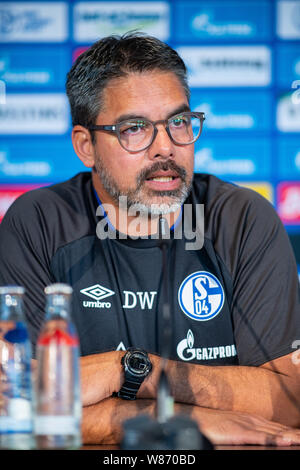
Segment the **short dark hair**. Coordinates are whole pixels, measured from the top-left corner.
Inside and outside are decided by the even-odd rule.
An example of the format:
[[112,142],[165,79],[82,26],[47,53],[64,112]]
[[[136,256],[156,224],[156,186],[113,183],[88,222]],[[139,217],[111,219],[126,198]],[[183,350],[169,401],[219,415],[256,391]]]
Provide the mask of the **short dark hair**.
[[111,79],[123,77],[132,72],[144,72],[156,70],[175,73],[183,87],[188,100],[190,95],[187,79],[187,72],[185,64],[176,51],[158,39],[141,33],[129,32],[122,36],[112,35],[99,40],[77,58],[67,76],[66,89],[70,105],[73,126],[79,124],[87,128],[95,123],[101,108],[101,93]]

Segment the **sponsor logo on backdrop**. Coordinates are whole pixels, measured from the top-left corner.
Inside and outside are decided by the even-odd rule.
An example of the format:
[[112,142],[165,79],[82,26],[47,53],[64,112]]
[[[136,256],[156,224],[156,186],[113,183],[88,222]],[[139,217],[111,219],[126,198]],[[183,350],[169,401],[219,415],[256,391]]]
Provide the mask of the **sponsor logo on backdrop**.
[[50,175],[51,171],[51,167],[48,162],[44,161],[35,161],[25,160],[25,155],[21,162],[13,162],[9,159],[8,152],[0,148],[0,176],[4,175],[6,177],[12,177],[29,176],[42,177]]
[[223,346],[207,347],[195,347],[194,344],[195,341],[193,332],[190,330],[188,330],[186,337],[178,343],[177,348],[177,354],[180,359],[184,361],[199,360],[212,360],[223,359],[236,356],[237,354],[236,348],[234,344],[230,345]]
[[247,112],[243,113],[234,113],[226,112],[222,113],[215,111],[212,103],[204,102],[193,109],[196,111],[201,111],[205,113],[205,128],[222,130],[229,129],[251,129],[255,126],[255,122],[253,116]]
[[278,99],[277,108],[277,114],[276,118],[277,122],[277,127],[280,131],[285,132],[300,132],[300,106],[293,97],[293,94],[288,93]]
[[255,30],[254,26],[249,22],[245,22],[241,23],[237,22],[226,22],[216,21],[213,16],[214,15],[206,12],[195,15],[191,22],[191,26],[193,31],[196,35],[203,36],[215,37],[219,38],[230,37],[249,37],[253,36]]
[[296,167],[300,172],[300,149],[299,152],[296,154],[295,159],[295,163]]
[[13,185],[1,185],[0,188],[0,223],[3,218],[6,212],[12,203],[20,196],[24,193],[30,190],[36,189],[37,188],[42,186],[40,185],[17,185],[19,186]]
[[[179,40],[184,40],[194,38],[199,38],[202,40],[227,40],[262,39],[269,38],[271,34],[271,6],[265,1],[250,1],[243,0],[242,5],[235,1],[226,0],[226,8],[223,8],[222,2],[198,2],[183,0],[174,6],[179,26],[175,32]],[[259,8],[260,15],[256,14]]]
[[217,175],[236,174],[246,176],[253,175],[256,171],[256,167],[254,161],[250,159],[244,158],[238,158],[214,157],[213,149],[208,147],[204,147],[195,154],[195,171],[199,172],[203,171]]
[[270,180],[272,164],[271,162],[272,158],[271,147],[269,140],[265,138],[258,138],[253,139],[244,137],[229,138],[223,136],[216,139],[209,138],[197,143],[195,150],[195,164],[194,166],[195,172],[204,173],[211,173],[218,176],[236,180],[242,178],[249,181],[252,179],[256,180],[257,178],[261,181],[263,179]]
[[41,46],[39,45],[34,47],[34,52],[27,46],[16,46],[4,48],[0,53],[0,78],[6,83],[8,88],[16,87],[37,88],[49,86],[61,87],[65,85],[65,77],[69,63],[69,57],[68,50],[62,46],[59,48],[51,46]]
[[300,143],[299,138],[294,135],[292,136],[286,136],[278,138],[277,142],[278,154],[278,172],[280,176],[280,180],[294,180],[298,178],[300,181]]
[[62,134],[66,133],[69,127],[69,114],[67,98],[64,93],[48,94],[8,94],[6,98],[6,104],[0,107],[0,134]]
[[57,137],[50,135],[16,136],[12,134],[11,136],[0,137],[0,184],[21,184],[25,182],[32,184],[43,184],[49,181],[62,181],[79,172],[85,170],[85,167],[76,155],[69,135]]
[[292,101],[294,105],[300,104],[300,80],[294,80],[291,87],[295,89],[296,89],[292,94]]
[[277,1],[277,33],[280,38],[285,39],[300,39],[300,4],[299,0],[286,0],[282,1]]
[[19,71],[7,69],[4,73],[0,73],[1,78],[9,85],[16,85],[20,86],[29,85],[37,86],[42,85],[47,85],[51,80],[51,72],[46,70],[35,71],[31,70],[27,70]]
[[269,47],[265,46],[209,46],[205,47],[189,46],[182,46],[177,49],[185,62],[189,70],[189,83],[191,87],[203,86],[210,87],[219,86],[223,87],[244,86],[268,86],[271,82],[271,52]]
[[203,90],[194,89],[191,98],[191,106],[194,111],[203,111],[205,114],[204,133],[208,130],[220,130],[224,131],[239,130],[270,130],[272,125],[271,120],[271,112],[272,108],[271,93],[269,90],[257,90],[252,89],[248,91],[223,91],[206,90],[204,94]]
[[300,78],[300,50],[299,45],[294,43],[286,42],[281,41],[276,48],[276,79],[277,83],[281,89],[286,90],[290,88],[292,82]]
[[6,104],[6,83],[2,80],[0,80],[0,105],[2,105]]
[[4,2],[0,4],[0,42],[45,42],[49,41],[58,42],[66,40],[68,35],[68,8],[67,3],[63,2]]
[[169,6],[168,2],[78,2],[74,7],[74,39],[79,42],[98,40],[101,37],[112,34],[123,34],[130,30],[139,30],[155,36],[162,40],[167,40],[169,37],[169,23],[170,19]]
[[300,182],[280,183],[277,189],[278,212],[284,224],[296,225],[300,224]]

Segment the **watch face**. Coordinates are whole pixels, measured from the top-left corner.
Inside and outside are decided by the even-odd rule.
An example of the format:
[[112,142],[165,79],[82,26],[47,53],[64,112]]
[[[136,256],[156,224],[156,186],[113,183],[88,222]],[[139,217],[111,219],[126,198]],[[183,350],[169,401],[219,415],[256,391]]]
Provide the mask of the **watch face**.
[[127,361],[127,365],[130,371],[135,374],[143,376],[149,372],[151,364],[148,358],[143,353],[137,352],[135,352],[130,354]]

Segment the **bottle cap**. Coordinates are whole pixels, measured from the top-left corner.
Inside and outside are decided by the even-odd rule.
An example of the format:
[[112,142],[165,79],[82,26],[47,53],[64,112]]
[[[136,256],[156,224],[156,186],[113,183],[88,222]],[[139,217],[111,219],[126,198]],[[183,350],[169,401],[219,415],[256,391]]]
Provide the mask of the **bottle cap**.
[[46,295],[57,294],[65,294],[69,295],[72,294],[73,290],[71,286],[67,284],[61,283],[57,283],[47,286],[44,290],[44,291]]

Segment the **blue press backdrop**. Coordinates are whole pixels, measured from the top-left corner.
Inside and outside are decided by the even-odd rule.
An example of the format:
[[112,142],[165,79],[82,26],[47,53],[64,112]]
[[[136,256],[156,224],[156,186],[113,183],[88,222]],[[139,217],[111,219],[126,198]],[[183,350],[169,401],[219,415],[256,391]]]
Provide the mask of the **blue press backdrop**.
[[66,74],[78,54],[96,40],[111,33],[121,34],[132,29],[148,32],[167,42],[179,51],[188,66],[190,86],[192,90],[191,108],[205,112],[207,117],[202,136],[196,146],[195,172],[211,172],[224,179],[252,187],[271,200],[289,232],[300,266],[300,0],[222,0],[117,1],[33,1],[0,1],[0,217],[12,201],[21,192],[30,188],[63,180],[84,169],[73,151],[70,138],[71,124],[64,86]]

